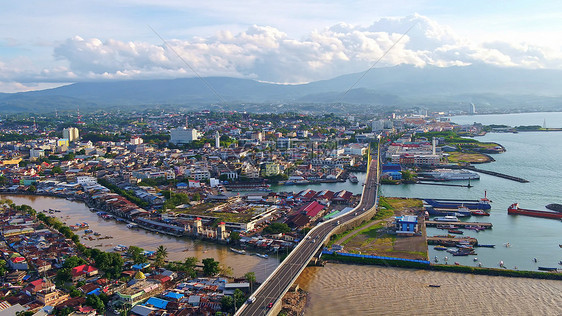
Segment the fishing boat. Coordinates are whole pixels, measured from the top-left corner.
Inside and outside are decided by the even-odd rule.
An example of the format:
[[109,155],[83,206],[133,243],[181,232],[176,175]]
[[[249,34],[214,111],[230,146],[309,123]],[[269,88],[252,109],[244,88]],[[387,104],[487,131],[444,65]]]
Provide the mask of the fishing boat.
[[463,231],[456,229],[448,229],[448,232],[452,234],[463,234]]
[[471,214],[475,216],[489,216],[491,215],[483,210],[478,209],[476,210],[471,210]]
[[357,176],[354,174],[350,173],[348,176],[349,181],[352,183],[357,183],[359,182]]
[[480,247],[493,248],[496,246],[493,244],[478,244],[475,246]]
[[447,250],[447,247],[439,245],[435,246],[434,245],[434,249],[439,251],[443,251]]
[[238,254],[246,254],[246,251],[245,250],[241,250],[233,248],[230,248],[230,250]]

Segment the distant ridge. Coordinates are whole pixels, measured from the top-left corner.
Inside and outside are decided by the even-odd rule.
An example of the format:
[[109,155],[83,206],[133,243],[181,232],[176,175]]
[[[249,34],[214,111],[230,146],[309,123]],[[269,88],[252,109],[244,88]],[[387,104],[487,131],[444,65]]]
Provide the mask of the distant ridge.
[[[410,66],[401,66],[374,69],[342,100],[341,104],[358,104],[375,107],[392,107],[421,106],[438,109],[449,108],[473,102],[479,107],[527,109],[531,107],[537,110],[562,110],[562,70],[501,68],[484,65],[472,65],[464,67],[432,67],[418,68]],[[0,112],[25,112],[34,111],[45,112],[74,109],[78,106],[85,110],[119,107],[179,106],[195,110],[219,104],[217,97],[197,78],[142,80],[93,82],[82,82],[52,89],[19,93],[0,93]],[[207,77],[207,81],[225,100],[227,104],[220,104],[221,108],[235,110],[252,107],[248,104],[272,104],[277,106],[255,108],[261,112],[286,111],[291,107],[283,105],[292,104],[297,111],[302,104],[322,104],[327,106],[316,107],[316,111],[327,111],[342,110],[341,105],[333,105],[361,74],[357,73],[305,84],[289,85],[266,83],[248,79],[221,77]],[[349,107],[352,111],[361,108]]]

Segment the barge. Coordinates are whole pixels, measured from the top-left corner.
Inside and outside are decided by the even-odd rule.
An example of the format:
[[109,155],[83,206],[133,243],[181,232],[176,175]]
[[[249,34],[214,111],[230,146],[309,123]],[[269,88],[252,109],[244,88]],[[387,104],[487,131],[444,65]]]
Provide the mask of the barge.
[[519,204],[518,203],[514,203],[509,207],[508,208],[508,214],[511,215],[522,215],[536,217],[556,219],[562,219],[562,212],[553,211],[547,210],[535,210],[525,209],[519,208]]

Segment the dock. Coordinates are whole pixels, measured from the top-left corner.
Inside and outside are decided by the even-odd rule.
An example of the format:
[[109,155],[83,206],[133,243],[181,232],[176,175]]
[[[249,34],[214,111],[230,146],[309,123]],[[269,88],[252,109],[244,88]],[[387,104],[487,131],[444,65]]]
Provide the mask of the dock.
[[473,246],[474,246],[478,244],[478,242],[476,238],[469,237],[465,237],[443,236],[429,236],[428,235],[427,240],[428,245],[443,245],[449,247],[451,247],[455,246],[461,242],[469,242],[467,243]]
[[468,226],[477,226],[482,227],[486,229],[489,229],[493,227],[492,223],[484,222],[464,222],[460,221],[452,222],[446,222],[438,221],[427,220],[425,223],[427,227],[435,227],[439,225],[453,225],[457,227],[464,228]]

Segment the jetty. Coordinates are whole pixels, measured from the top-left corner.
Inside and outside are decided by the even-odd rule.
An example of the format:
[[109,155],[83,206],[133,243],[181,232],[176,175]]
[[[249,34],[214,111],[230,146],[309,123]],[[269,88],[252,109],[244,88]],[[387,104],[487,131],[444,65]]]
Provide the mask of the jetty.
[[529,181],[525,179],[497,172],[477,168],[473,166],[465,166],[462,168],[469,170],[494,176],[514,181],[522,183],[528,183]]
[[458,187],[466,187],[468,188],[473,187],[470,183],[466,184],[453,184],[443,183],[431,182],[427,182],[417,181],[416,184],[429,185],[443,186]]

